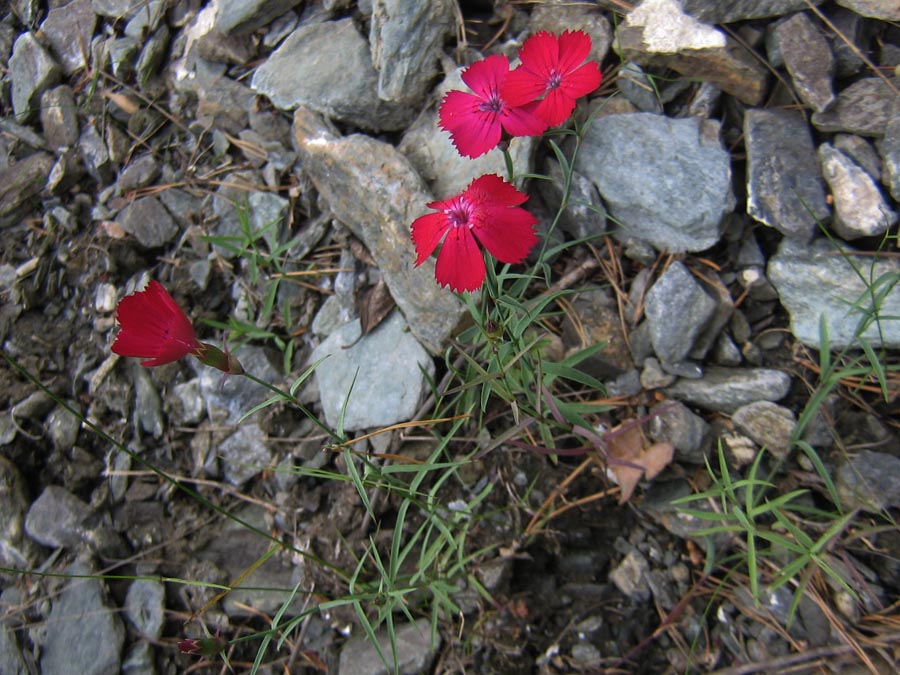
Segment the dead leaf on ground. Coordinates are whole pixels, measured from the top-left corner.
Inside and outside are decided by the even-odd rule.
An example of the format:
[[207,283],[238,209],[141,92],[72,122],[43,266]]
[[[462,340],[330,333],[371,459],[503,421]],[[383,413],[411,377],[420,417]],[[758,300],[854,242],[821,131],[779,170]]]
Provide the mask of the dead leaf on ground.
[[645,437],[637,420],[627,420],[607,433],[605,438],[608,450],[608,467],[621,491],[619,503],[623,503],[629,499],[638,483],[644,477],[649,481],[660,473],[672,460],[674,455],[674,446],[669,443],[655,443],[647,446]]
[[360,293],[359,302],[359,311],[361,330],[361,336],[367,335],[379,325],[388,315],[395,306],[395,303],[386,284],[383,280],[379,280],[376,284],[365,289]]

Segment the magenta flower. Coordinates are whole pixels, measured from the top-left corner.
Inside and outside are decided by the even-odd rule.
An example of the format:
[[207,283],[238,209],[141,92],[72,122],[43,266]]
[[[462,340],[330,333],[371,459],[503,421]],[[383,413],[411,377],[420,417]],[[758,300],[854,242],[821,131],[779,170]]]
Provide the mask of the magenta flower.
[[546,130],[547,125],[533,113],[536,105],[530,105],[510,106],[499,93],[509,73],[509,61],[504,55],[494,55],[472,64],[462,74],[463,81],[474,93],[452,90],[445,95],[439,111],[440,126],[451,134],[453,143],[461,155],[471,158],[475,158],[486,153],[497,146],[504,132],[511,136],[539,136]]
[[558,37],[542,30],[526,40],[518,55],[522,64],[507,76],[501,88],[501,96],[510,107],[523,106],[541,98],[534,113],[550,127],[562,124],[572,113],[577,99],[590,93],[599,87],[602,75],[596,62],[592,61],[585,62],[591,48],[591,38],[583,31],[565,31]]
[[192,354],[205,364],[231,374],[240,374],[244,372],[236,358],[212,345],[198,342],[191,322],[172,297],[159,282],[151,280],[145,289],[123,298],[117,306],[116,318],[121,328],[111,348],[113,352],[121,356],[145,358],[141,365],[151,367],[170,363]]
[[444,238],[435,269],[435,277],[439,284],[460,292],[476,290],[483,282],[486,272],[479,242],[492,256],[505,263],[521,263],[538,240],[533,228],[537,220],[531,213],[519,206],[529,198],[497,175],[489,174],[476,179],[460,194],[448,199],[429,203],[428,207],[437,211],[421,216],[411,224],[412,236],[417,252],[416,266],[424,262]]

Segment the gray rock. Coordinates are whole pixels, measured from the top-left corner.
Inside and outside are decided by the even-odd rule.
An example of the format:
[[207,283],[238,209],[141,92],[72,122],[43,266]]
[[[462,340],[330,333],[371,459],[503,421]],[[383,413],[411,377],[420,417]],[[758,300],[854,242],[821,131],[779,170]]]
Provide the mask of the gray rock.
[[[871,297],[862,279],[890,279],[900,273],[900,262],[896,258],[859,255],[848,247],[843,254],[828,239],[819,239],[806,246],[785,239],[777,252],[770,260],[767,271],[769,278],[778,290],[780,301],[791,316],[791,331],[798,340],[817,349],[820,347],[820,318],[825,317],[831,348],[843,348],[854,342],[864,314],[861,310],[871,307]],[[874,346],[900,347],[900,322],[887,318],[900,316],[900,293],[888,292],[880,300],[880,316],[885,318],[880,324],[868,323],[861,335]]]
[[339,137],[324,124],[320,117],[302,107],[294,115],[294,133],[303,168],[336,218],[361,239],[374,258],[392,296],[403,313],[413,333],[431,353],[442,353],[444,343],[454,331],[465,312],[462,303],[451,293],[434,283],[434,263],[429,259],[415,269],[412,264],[416,256],[408,229],[415,218],[425,212],[425,205],[432,199],[410,163],[390,145],[362,135]]
[[58,151],[66,147],[74,147],[79,137],[79,126],[75,101],[73,90],[67,85],[61,85],[45,91],[41,98],[40,120],[46,142],[49,147]]
[[133,76],[140,45],[139,41],[129,37],[111,38],[106,42],[113,74],[120,79],[127,79]]
[[552,2],[532,5],[529,26],[531,35],[542,30],[558,34],[567,30],[580,29],[589,35],[592,44],[588,59],[601,63],[607,55],[612,44],[613,36],[610,22],[605,15],[597,11],[595,7],[581,3]]
[[[31,568],[38,552],[32,541],[24,536],[24,525],[25,515],[29,505],[25,480],[21,473],[12,462],[0,455],[0,565],[9,568],[26,570]],[[0,666],[4,663],[0,655]]]
[[827,109],[835,100],[831,80],[834,69],[834,58],[827,40],[805,13],[799,12],[775,27],[774,36],[778,43],[786,68],[791,76],[796,91],[800,98],[815,111],[820,112]]
[[[234,424],[249,410],[269,397],[272,393],[260,385],[244,377],[223,377],[221,371],[203,365],[191,359],[191,363],[198,373],[201,392],[206,405],[209,418],[213,420],[221,420],[224,415],[226,424]],[[246,370],[261,380],[275,384],[280,381],[280,374],[273,366],[266,348],[247,345],[234,353]]]
[[373,5],[369,38],[371,49],[372,64],[378,72],[377,93],[382,100],[411,104],[421,102],[431,85],[431,81],[438,72],[438,62],[443,53],[443,43],[454,27],[454,4],[449,0],[374,0]]
[[219,0],[215,21],[215,28],[223,34],[236,34],[249,33],[265,25],[300,4],[301,0]]
[[[50,413],[45,420],[44,427],[55,449],[64,452],[70,451],[76,443],[81,424],[79,418],[61,405],[57,405]],[[69,400],[68,405],[76,410],[80,407],[76,402]]]
[[431,642],[431,629],[427,619],[420,619],[413,623],[403,623],[395,629],[395,640],[397,661],[395,666],[391,642],[386,629],[382,628],[376,634],[382,652],[388,660],[388,667],[383,663],[375,648],[365,636],[354,637],[343,646],[340,654],[339,669],[340,675],[386,675],[391,672],[398,672],[404,675],[413,675],[428,671],[441,645],[440,633],[435,633],[435,643]]
[[844,239],[852,239],[882,235],[897,221],[897,213],[889,208],[873,178],[851,159],[828,143],[823,143],[818,150],[819,159],[822,166],[822,172],[833,196],[835,213],[831,228]]
[[25,122],[31,119],[37,111],[41,94],[59,80],[60,68],[50,54],[37,40],[31,32],[22,33],[16,40],[9,61],[9,78],[11,82],[13,110],[17,121]]
[[256,231],[264,231],[264,236],[270,251],[274,251],[284,239],[284,233],[291,204],[289,200],[272,193],[264,191],[255,191],[250,193],[248,198],[249,220],[251,228]]
[[767,72],[749,53],[721,31],[698,21],[684,12],[677,0],[645,0],[627,14],[617,33],[618,44],[623,57],[643,65],[669,67],[690,78],[710,82],[750,106],[761,103],[766,92]]
[[382,427],[411,419],[428,387],[423,372],[433,374],[434,366],[430,356],[408,331],[402,316],[395,312],[370,334],[360,338],[360,326],[357,320],[340,327],[314,350],[310,360],[314,362],[324,357],[328,357],[316,371],[315,376],[319,386],[322,406],[328,424],[335,428],[345,402],[344,429],[349,431]]
[[681,379],[666,390],[667,396],[693,404],[708,410],[731,414],[742,406],[759,400],[778,401],[788,393],[791,380],[787,373],[767,368],[725,368],[716,366],[706,368],[703,377],[699,379]]
[[786,456],[790,448],[792,436],[796,427],[796,419],[792,410],[768,401],[757,401],[741,407],[732,414],[732,419],[738,429],[744,433],[760,446],[765,448],[775,456],[781,458]]
[[658,91],[639,64],[631,62],[623,65],[619,71],[619,76],[616,80],[616,85],[623,95],[641,111],[662,114],[663,110],[663,103],[659,96]]
[[609,580],[627,597],[638,602],[646,602],[650,597],[650,590],[647,583],[647,577],[650,571],[648,562],[641,553],[636,550],[630,550],[614,569],[610,571]]
[[154,248],[166,245],[172,241],[179,232],[179,227],[157,197],[151,195],[137,199],[124,208],[118,216],[117,220],[124,230],[133,236],[143,246],[147,248]]
[[850,9],[856,13],[865,17],[884,20],[885,21],[900,21],[900,5],[894,0],[837,0],[837,4]]
[[[606,210],[592,181],[587,177],[573,170],[571,174],[570,190],[566,207],[559,216],[558,227],[576,239],[596,238],[606,233],[607,227]],[[552,179],[537,181],[533,184],[549,209],[555,213],[561,207],[564,194],[565,178],[561,167],[555,159],[548,157],[545,162],[543,173]]]
[[654,357],[648,357],[643,360],[643,367],[640,374],[640,384],[646,390],[668,387],[676,381],[677,376],[664,371],[658,359]]
[[718,241],[724,216],[734,208],[735,200],[731,185],[730,155],[720,142],[718,123],[699,119],[672,119],[648,113],[607,115],[596,120],[585,135],[575,168],[594,181],[611,214],[624,228],[616,233],[621,237],[635,237],[648,241],[659,250],[671,252],[698,251],[708,248]]
[[0,228],[12,226],[36,203],[46,183],[54,164],[53,157],[40,151],[11,164],[8,168],[0,169]]
[[144,0],[141,5],[138,11],[133,14],[124,27],[124,32],[125,36],[141,41],[157,30],[165,16],[166,9],[166,4],[165,0]]
[[0,624],[0,671],[6,675],[29,675],[29,671],[22,656],[22,652],[17,642],[15,632],[8,626]]
[[816,222],[826,219],[830,214],[809,128],[800,112],[755,109],[746,111],[744,122],[744,134],[748,168],[747,172],[748,212],[753,218],[769,226],[774,227],[787,236],[804,241],[811,240],[818,226]]
[[562,335],[562,345],[567,355],[604,342],[605,347],[580,363],[579,368],[597,378],[613,377],[635,368],[623,333],[617,306],[610,292],[604,288],[594,288],[588,287],[570,299],[577,321],[568,316],[564,318],[561,325]]
[[897,95],[893,92],[900,87],[900,78],[892,78],[894,90],[884,81],[876,76],[858,80],[841,91],[834,106],[826,111],[814,113],[811,119],[814,126],[821,132],[845,132],[874,137],[882,136],[889,121],[897,109]]
[[219,451],[224,467],[224,476],[226,481],[236,486],[241,486],[265,469],[270,467],[273,461],[273,454],[265,442],[265,434],[255,422],[244,422],[238,427],[237,431],[222,442],[219,446]]
[[92,9],[91,0],[72,0],[66,4],[51,9],[41,25],[41,32],[48,44],[51,51],[66,74],[71,74],[87,66],[86,58],[89,54],[97,17]]
[[651,288],[646,297],[645,312],[649,326],[651,340],[656,354],[663,363],[677,363],[686,358],[691,351],[698,336],[703,332],[716,309],[716,303],[696,280],[683,263],[677,261],[672,263]]
[[47,675],[67,675],[71,673],[79,673],[85,675],[108,675],[119,672],[122,646],[124,642],[125,632],[122,622],[115,610],[107,605],[104,599],[104,588],[97,578],[86,578],[95,572],[77,561],[67,568],[66,573],[74,577],[55,600],[47,622],[47,628],[41,659],[41,672]]
[[94,125],[92,124],[84,127],[78,141],[78,146],[85,169],[97,182],[103,185],[108,183],[112,175],[112,167],[108,148]]
[[[154,181],[159,174],[160,170],[159,164],[152,154],[147,154],[141,155],[134,159],[125,167],[120,172],[116,184],[117,193],[122,194],[148,185]],[[170,191],[166,190],[160,194],[165,194]]]
[[140,640],[131,645],[126,651],[126,655],[122,662],[121,675],[157,675],[157,671],[151,645],[145,640]]
[[365,39],[357,30],[351,18],[298,27],[255,72],[250,86],[259,93],[268,97],[277,108],[290,111],[300,106],[306,106],[325,115],[372,130],[397,130],[405,128],[413,119],[417,111],[407,104],[382,101],[377,94],[378,75],[372,64],[369,48]]
[[[452,143],[449,133],[438,127],[439,112],[437,107],[430,107],[423,111],[404,134],[398,148],[409,160],[422,178],[426,180],[436,198],[443,199],[461,192],[477,177],[491,173],[506,177],[507,173],[503,152],[496,148],[473,160],[460,155]],[[518,137],[511,140],[509,150],[516,175],[522,175],[531,171],[536,139],[532,137]],[[464,68],[459,68],[448,74],[435,93],[435,97],[441,99],[452,89],[468,90],[461,77]]]
[[671,443],[675,448],[676,458],[680,461],[702,464],[709,446],[710,436],[710,425],[679,401],[670,401],[656,405],[650,410],[651,417],[648,423],[648,433],[654,441]]
[[815,6],[822,4],[823,0],[773,0],[682,0],[682,5],[686,13],[700,20],[710,24],[730,23],[742,20],[775,16],[781,16],[794,12],[808,9],[810,3]]
[[120,19],[129,19],[137,13],[144,6],[144,2],[137,2],[134,0],[91,0],[92,9],[98,15],[115,20]]
[[146,579],[137,579],[131,583],[126,594],[125,605],[125,616],[143,638],[156,641],[160,638],[165,618],[165,589],[163,584],[157,581]]
[[851,457],[837,469],[835,477],[835,486],[846,509],[860,508],[865,511],[876,513],[900,505],[900,458],[894,455],[865,450]]
[[860,55],[856,46],[862,43],[868,34],[869,23],[859,15],[842,7],[836,7],[828,14],[834,26],[844,37],[840,37],[836,34],[829,34],[829,39],[836,62],[835,77],[843,79],[858,74],[862,69],[867,67]]
[[82,523],[90,514],[90,507],[80,499],[62,487],[49,484],[29,509],[25,521],[25,532],[40,544],[51,547],[75,547],[81,542],[85,531]]
[[[832,141],[832,145],[854,161],[858,165],[870,176],[877,181],[882,178],[882,162],[872,144],[862,137],[850,134],[836,134]],[[880,142],[883,146],[884,139]]]
[[880,140],[878,147],[883,163],[883,180],[895,201],[900,202],[900,111],[897,111],[890,119],[884,130],[884,137]]
[[157,72],[164,61],[169,55],[169,43],[171,35],[168,25],[164,23],[146,39],[135,65],[135,76],[140,85],[145,86],[153,75]]

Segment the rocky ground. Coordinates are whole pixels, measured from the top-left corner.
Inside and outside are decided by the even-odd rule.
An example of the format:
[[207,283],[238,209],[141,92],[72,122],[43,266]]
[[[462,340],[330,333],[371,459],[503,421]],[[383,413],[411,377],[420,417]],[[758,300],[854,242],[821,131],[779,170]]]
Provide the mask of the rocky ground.
[[[462,538],[459,554],[420,571],[424,542],[413,548],[422,580],[394,617],[401,673],[895,672],[900,654],[900,441],[897,420],[900,272],[896,238],[900,190],[900,13],[896,0],[670,0],[522,3],[481,0],[217,0],[13,0],[0,14],[0,408],[0,674],[226,672],[223,658],[181,654],[175,643],[186,638],[221,637],[234,672],[288,672],[386,673],[351,605],[351,575],[366,551],[388,556],[391,542],[427,524],[430,512]],[[392,430],[355,444],[384,479],[402,460],[478,458],[421,482],[409,520],[399,527],[404,482],[362,497],[348,477],[361,458],[324,449],[329,440],[294,408],[281,402],[241,419],[271,393],[258,384],[187,361],[149,369],[111,354],[117,301],[151,279],[161,280],[193,320],[202,339],[229,343],[249,373],[276,386],[289,386],[313,361],[329,359],[296,393],[332,429],[340,423],[353,438],[409,419],[425,423],[443,410],[432,394],[451,381],[447,348],[466,320],[463,303],[433,282],[433,262],[415,268],[409,226],[431,200],[455,194],[483,172],[506,173],[500,153],[461,159],[436,122],[443,93],[461,87],[460,68],[488,53],[513,54],[536,31],[584,30],[605,81],[575,114],[579,122],[595,115],[580,143],[554,137],[574,166],[571,203],[552,231],[564,170],[546,140],[515,139],[510,148],[517,170],[558,178],[520,184],[552,243],[583,240],[552,259],[552,283],[575,291],[545,324],[557,359],[599,342],[608,344],[580,366],[605,386],[572,393],[608,409],[591,419],[602,445],[592,455],[542,454],[503,404],[459,428],[443,454],[432,454],[449,424]],[[640,463],[651,447],[675,448],[651,482],[605,470],[609,455]],[[732,478],[768,480],[767,502],[729,501],[718,448]],[[376,590],[359,605],[371,622],[392,595],[366,560],[357,583]],[[276,613],[287,640],[259,649]],[[672,499],[705,491],[709,496],[678,513]],[[777,517],[767,505],[802,489]],[[435,611],[438,588],[457,611]],[[419,509],[423,493],[435,496],[434,510]]]

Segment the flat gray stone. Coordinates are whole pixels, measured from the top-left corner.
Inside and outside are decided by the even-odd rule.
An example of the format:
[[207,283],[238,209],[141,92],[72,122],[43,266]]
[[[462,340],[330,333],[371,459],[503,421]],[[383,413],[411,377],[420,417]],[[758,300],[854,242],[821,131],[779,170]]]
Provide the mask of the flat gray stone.
[[25,531],[33,539],[44,546],[74,548],[82,541],[85,531],[81,523],[91,514],[90,506],[61,486],[48,485],[29,509],[25,521]]
[[173,241],[180,228],[156,196],[146,196],[132,202],[122,210],[116,219],[124,230],[135,237],[139,244],[147,248],[154,248],[163,246]]
[[82,563],[75,562],[65,572],[73,577],[59,596],[54,600],[48,621],[41,659],[41,672],[45,675],[69,675],[74,672],[83,675],[111,675],[119,672],[121,655],[125,634],[124,626],[115,609],[107,604],[104,597],[104,587],[98,579],[85,577],[95,572]]
[[45,91],[41,98],[40,120],[46,142],[49,147],[57,151],[67,147],[74,147],[79,137],[79,125],[74,93],[69,85],[61,85]]
[[883,181],[895,201],[900,202],[900,109],[891,116],[884,130],[884,136],[877,145],[883,162]]
[[879,236],[885,233],[898,219],[897,213],[890,209],[872,177],[851,159],[828,143],[824,143],[819,146],[818,153],[823,175],[830,188],[834,203],[834,217],[831,228],[840,236],[850,240],[865,237]]
[[24,32],[16,39],[9,62],[9,76],[12,92],[12,104],[16,120],[20,122],[26,122],[36,116],[41,94],[58,81],[61,71],[59,66],[50,54],[36,39],[32,33]]
[[218,9],[215,20],[215,28],[223,34],[238,34],[249,33],[267,24],[301,3],[302,0],[218,0]]
[[[191,359],[190,363],[197,372],[201,393],[206,406],[208,418],[219,421],[224,415],[226,424],[235,424],[250,409],[268,398],[272,394],[267,389],[247,378],[234,376],[224,377],[222,372]],[[270,351],[262,347],[247,345],[233,352],[245,370],[261,380],[275,384],[279,383],[282,375],[273,365],[270,356]]]
[[659,278],[646,294],[645,312],[649,326],[651,341],[658,358],[664,363],[677,363],[685,359],[691,351],[697,338],[706,327],[716,309],[716,303],[696,280],[683,263],[675,261]]
[[748,195],[747,212],[756,220],[776,229],[787,236],[808,242],[817,230],[819,222],[827,219],[830,213],[810,131],[800,112],[756,109],[746,111],[744,121],[744,136],[747,155],[747,189]]
[[405,157],[389,144],[358,134],[340,138],[316,113],[301,107],[294,115],[294,137],[304,170],[337,220],[350,229],[363,242],[374,258],[391,293],[416,338],[433,354],[439,354],[466,312],[461,302],[449,291],[440,287],[434,280],[434,262],[431,258],[418,267],[412,267],[416,257],[410,234],[411,223],[426,210],[426,204],[432,200],[421,179]]
[[643,239],[661,251],[676,252],[705,250],[719,241],[724,216],[734,210],[735,200],[731,185],[731,158],[719,139],[720,128],[718,122],[696,119],[674,119],[648,113],[606,115],[593,122],[585,136],[574,168],[594,181],[611,214],[623,227],[613,233],[618,237]]
[[237,427],[237,431],[218,445],[218,452],[221,457],[224,467],[223,473],[226,481],[234,486],[241,486],[273,464],[273,453],[265,442],[265,434],[256,422],[246,421]]
[[449,0],[374,0],[373,5],[369,38],[373,65],[378,72],[378,96],[383,100],[410,103],[420,103],[430,88],[431,82],[438,71],[438,63],[443,54],[443,42],[454,29],[454,4]]
[[796,418],[791,410],[769,401],[757,401],[741,407],[732,414],[732,419],[738,429],[748,436],[760,446],[765,448],[775,456],[780,458],[785,457],[789,449],[792,436],[796,427]]
[[41,25],[41,32],[47,41],[52,52],[66,74],[71,74],[87,66],[85,56],[89,56],[97,17],[92,8],[91,0],[72,0],[67,4],[51,9]]
[[[823,316],[827,326],[831,348],[843,348],[853,343],[863,314],[852,306],[862,300],[861,309],[871,307],[868,292],[854,265],[866,279],[890,278],[900,274],[900,262],[896,258],[859,255],[851,248],[845,248],[845,258],[828,239],[817,239],[807,246],[785,239],[768,263],[767,276],[778,290],[780,301],[791,316],[791,332],[801,342],[816,349],[820,348],[820,320]],[[895,289],[881,298],[881,316],[886,317],[879,325],[871,324],[861,333],[873,346],[900,347],[900,321],[890,317],[900,316],[900,295]]]
[[[412,624],[404,622],[399,625],[395,622],[395,643],[397,650],[397,671],[403,675],[414,675],[427,672],[441,644],[441,638],[438,632],[435,637],[435,643],[431,644],[431,631],[429,623],[426,619],[420,619]],[[394,670],[391,642],[386,629],[380,629],[376,634],[382,652],[388,660],[390,667],[385,666],[374,647],[365,636],[357,636],[348,641],[341,649],[339,671],[341,675],[387,675]]]
[[326,422],[334,429],[346,402],[344,416],[344,429],[348,431],[378,428],[411,419],[428,387],[423,372],[433,374],[434,365],[430,356],[407,329],[405,319],[395,311],[391,316],[369,334],[360,338],[360,326],[358,320],[345,324],[333,333],[316,348],[310,358],[312,362],[327,357],[315,372]]
[[419,111],[407,104],[382,101],[377,94],[378,74],[373,65],[367,41],[357,30],[351,18],[298,27],[254,73],[250,86],[260,94],[267,96],[275,106],[283,110],[293,110],[302,105],[333,118],[375,131],[405,129]]
[[762,400],[778,401],[788,393],[791,379],[787,373],[777,370],[762,368],[727,368],[715,366],[706,368],[703,377],[696,379],[681,379],[672,386],[665,390],[668,396],[709,410],[731,414],[743,405]]
[[[809,6],[808,0],[681,0],[685,13],[710,24],[730,23],[743,20],[787,15],[792,12],[807,10]],[[811,0],[811,4],[815,6],[821,5],[824,0]]]
[[38,556],[38,548],[25,534],[24,526],[25,516],[29,506],[26,483],[22,474],[10,460],[0,454],[0,565],[10,568],[27,570],[31,568]]
[[[896,112],[898,104],[897,94],[879,77],[871,77],[858,80],[841,91],[835,104],[826,111],[814,113],[811,118],[813,124],[820,132],[845,132],[881,138],[890,119]],[[900,89],[900,78],[891,78],[895,89]]]
[[864,450],[852,456],[838,468],[835,477],[835,486],[846,509],[856,508],[875,513],[900,505],[900,458],[890,454]]
[[669,401],[655,405],[650,411],[651,417],[648,423],[648,431],[653,441],[672,443],[678,460],[701,464],[704,460],[710,444],[710,425],[701,417],[693,412],[685,405],[678,401]]
[[148,579],[136,579],[129,587],[126,595],[125,606],[125,616],[144,639],[157,640],[161,637],[165,616],[165,588],[163,584],[157,581]]
[[836,0],[839,5],[850,9],[861,16],[888,21],[900,21],[900,5],[894,0]]
[[815,111],[820,112],[826,110],[835,100],[831,79],[834,71],[834,58],[827,40],[806,14],[799,12],[775,27],[775,34],[786,68],[791,76],[796,92],[801,99]]
[[52,156],[46,153],[38,152],[12,163],[9,167],[0,169],[0,227],[8,227],[18,223],[20,217],[24,216],[38,201],[40,195],[46,184],[54,163]]

